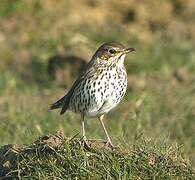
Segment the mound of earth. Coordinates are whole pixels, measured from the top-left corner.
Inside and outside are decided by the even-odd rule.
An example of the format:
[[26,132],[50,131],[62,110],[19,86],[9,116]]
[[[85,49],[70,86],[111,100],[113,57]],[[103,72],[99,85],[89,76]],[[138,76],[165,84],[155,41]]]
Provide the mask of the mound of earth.
[[[147,143],[140,145],[136,145],[130,148],[119,146],[113,149],[107,147],[105,143],[97,140],[88,140],[91,147],[90,149],[84,148],[80,139],[76,138],[65,138],[61,132],[56,134],[43,136],[30,145],[21,147],[14,145],[6,145],[0,148],[0,179],[19,179],[23,178],[44,179],[87,179],[91,178],[100,179],[175,179],[193,179],[195,176],[192,167],[187,159],[183,159],[177,150],[168,152],[160,152],[155,145],[152,149]],[[168,147],[169,151],[170,151],[170,147]]]

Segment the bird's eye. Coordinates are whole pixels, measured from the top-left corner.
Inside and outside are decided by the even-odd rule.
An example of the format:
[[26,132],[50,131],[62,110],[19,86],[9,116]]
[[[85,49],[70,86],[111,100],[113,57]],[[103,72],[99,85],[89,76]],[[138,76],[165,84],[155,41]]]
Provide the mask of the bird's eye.
[[114,54],[116,51],[114,49],[110,49],[109,52],[110,54]]

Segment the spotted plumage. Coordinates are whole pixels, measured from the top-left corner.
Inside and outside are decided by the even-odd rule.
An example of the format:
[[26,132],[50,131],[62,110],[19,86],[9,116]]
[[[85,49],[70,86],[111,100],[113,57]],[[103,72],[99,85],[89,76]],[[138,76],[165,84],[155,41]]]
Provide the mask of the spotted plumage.
[[80,75],[66,95],[62,98],[56,102],[51,105],[51,109],[61,108],[61,114],[65,113],[67,109],[82,115],[82,125],[83,137],[86,144],[87,144],[86,139],[84,125],[84,117],[98,117],[105,132],[108,140],[108,144],[112,145],[111,141],[108,135],[102,120],[104,115],[119,104],[125,93],[127,88],[127,77],[126,70],[124,65],[124,61],[126,54],[135,50],[134,48],[126,48],[122,45],[118,43],[105,43],[99,48],[93,56],[91,60],[88,64],[86,68]]

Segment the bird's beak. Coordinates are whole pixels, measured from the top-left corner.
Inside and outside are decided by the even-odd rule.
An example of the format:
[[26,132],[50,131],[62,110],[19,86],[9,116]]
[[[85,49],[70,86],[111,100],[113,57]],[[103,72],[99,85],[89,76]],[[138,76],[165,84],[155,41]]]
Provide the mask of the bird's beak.
[[135,48],[125,48],[123,51],[124,55],[125,54],[132,52],[136,50]]

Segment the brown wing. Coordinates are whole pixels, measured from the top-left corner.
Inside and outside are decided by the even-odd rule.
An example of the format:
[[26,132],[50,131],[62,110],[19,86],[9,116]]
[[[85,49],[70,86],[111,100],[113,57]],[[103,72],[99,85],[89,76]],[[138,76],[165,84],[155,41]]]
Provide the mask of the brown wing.
[[65,97],[64,101],[62,105],[62,109],[60,113],[60,114],[64,114],[68,108],[69,106],[70,100],[73,94],[76,87],[80,85],[80,83],[82,83],[84,79],[88,77],[89,75],[94,74],[94,68],[90,68],[92,67],[90,62],[87,67],[83,70],[77,79],[74,83],[73,85],[69,91],[65,96]]
[[81,77],[80,75],[79,78],[76,80],[71,88],[65,96],[66,97],[63,102],[62,104],[62,108],[60,114],[64,114],[68,108],[69,107],[69,103],[75,88],[81,83],[84,77],[84,76]]

